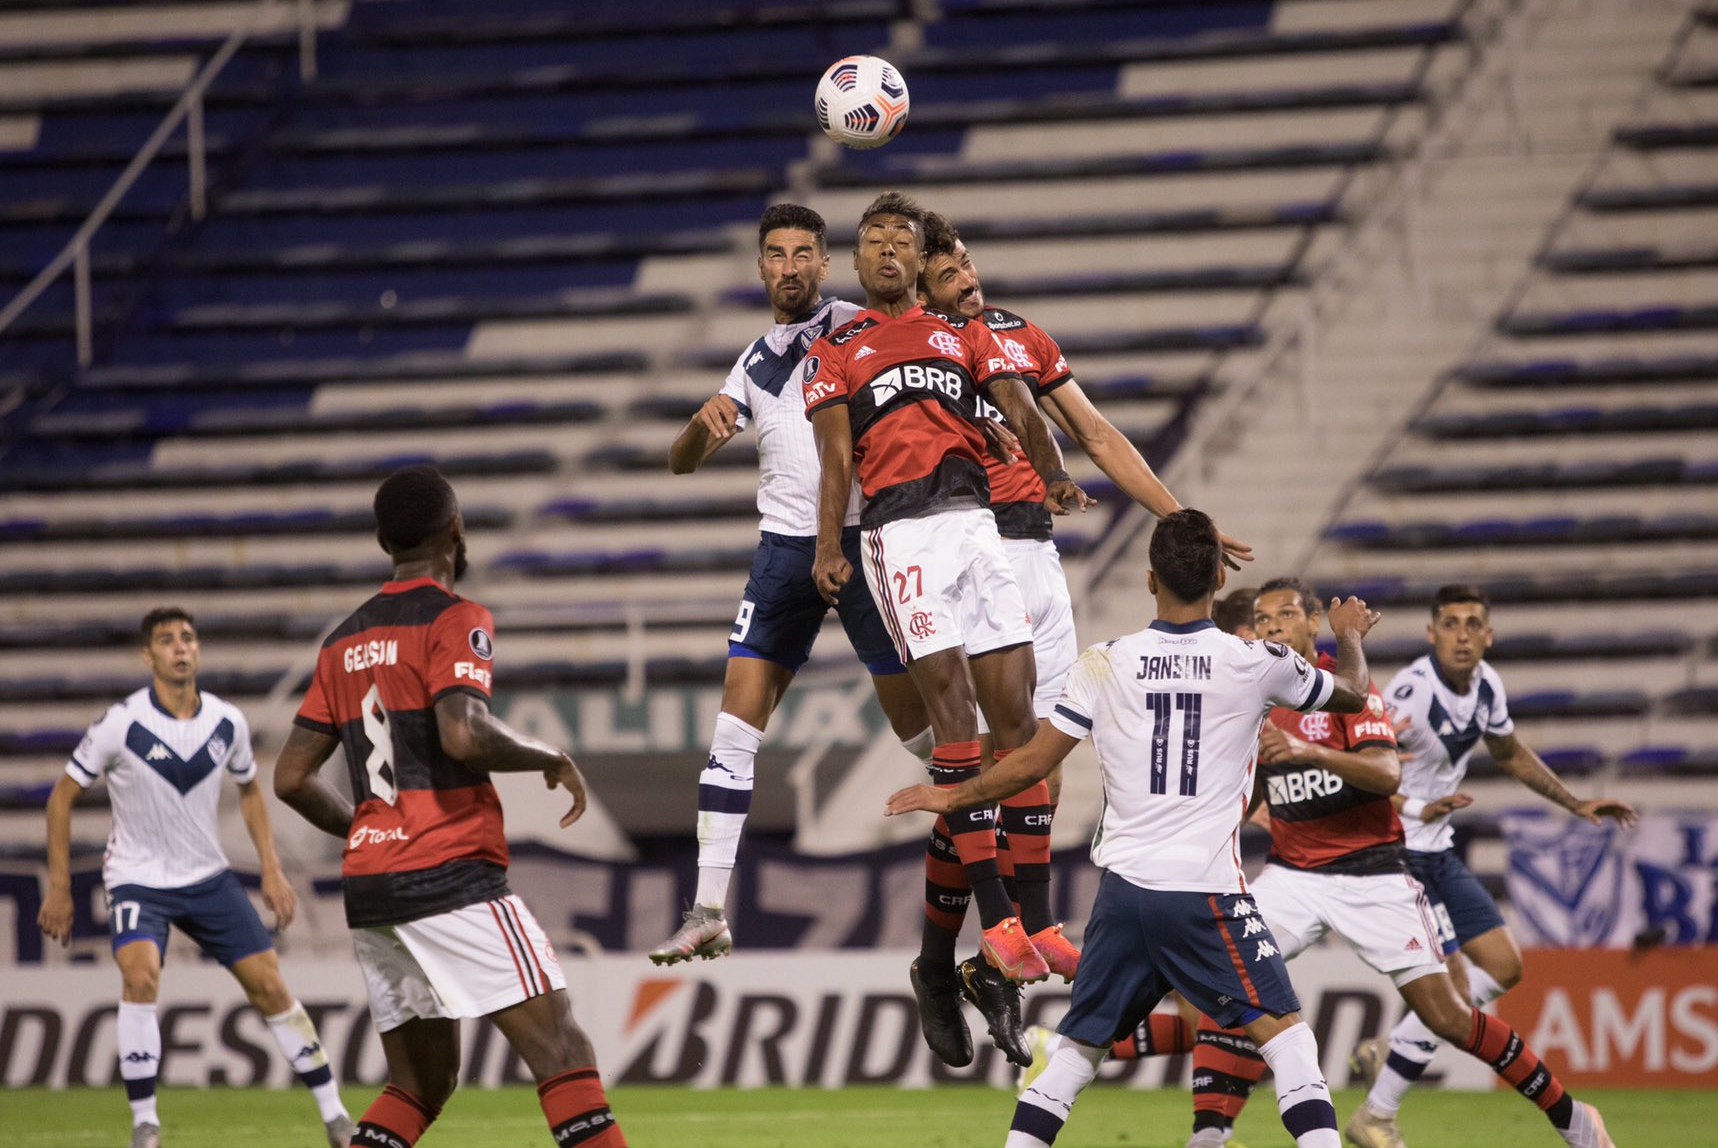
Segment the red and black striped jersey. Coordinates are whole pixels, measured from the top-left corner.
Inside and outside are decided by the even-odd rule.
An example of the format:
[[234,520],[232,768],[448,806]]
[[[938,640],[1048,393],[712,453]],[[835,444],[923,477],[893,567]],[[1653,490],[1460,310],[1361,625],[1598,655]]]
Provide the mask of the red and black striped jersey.
[[[1265,782],[1271,820],[1271,861],[1297,868],[1347,874],[1392,872],[1405,870],[1404,832],[1390,797],[1360,789],[1321,767],[1300,762],[1259,767]],[[1290,735],[1346,753],[1374,747],[1396,749],[1395,734],[1376,685],[1370,685],[1365,709],[1356,714],[1304,713],[1282,708],[1272,709],[1268,719]],[[1333,671],[1336,662],[1328,655],[1320,655],[1319,668]]]
[[945,508],[959,506],[987,507],[991,498],[985,472],[986,440],[976,425],[980,388],[997,378],[1017,373],[985,324],[916,306],[896,318],[869,309],[812,345],[802,365],[808,418],[829,407],[846,404],[852,431],[856,472],[867,501],[860,524],[867,528]]
[[489,699],[493,672],[493,622],[490,612],[427,577],[389,583],[334,630],[322,645],[313,679],[294,724],[341,739],[356,807],[343,856],[343,881],[348,924],[356,928],[395,924],[507,895],[508,852],[498,796],[485,770],[458,762],[443,751],[434,706],[439,699],[458,690]]
[[[1022,456],[1005,465],[987,453],[985,457],[998,533],[1005,538],[1049,540],[1053,532],[1052,516],[1043,503],[1047,488],[1033,466]],[[1014,371],[1024,379],[1036,400],[1073,379],[1064,354],[1050,335],[1034,323],[1002,308],[986,307],[983,313],[984,322],[998,339]],[[1001,420],[1001,412],[980,397],[980,413]]]

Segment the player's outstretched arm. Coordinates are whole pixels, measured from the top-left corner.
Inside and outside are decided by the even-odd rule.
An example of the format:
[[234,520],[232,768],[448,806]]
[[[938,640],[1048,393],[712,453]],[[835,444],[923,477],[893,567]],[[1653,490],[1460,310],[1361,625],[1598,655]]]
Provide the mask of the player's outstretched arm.
[[453,759],[467,765],[492,772],[517,772],[542,771],[549,789],[559,785],[567,789],[575,803],[559,823],[565,828],[583,815],[587,801],[583,778],[569,755],[547,743],[514,730],[492,713],[486,700],[461,690],[440,698],[434,706],[441,747]]
[[1486,735],[1484,740],[1499,768],[1551,802],[1596,825],[1607,816],[1625,827],[1635,824],[1639,814],[1625,801],[1604,799],[1582,800],[1568,790],[1541,757],[1514,734],[1504,735]]
[[47,801],[47,831],[46,842],[48,877],[43,903],[38,915],[38,925],[48,938],[65,946],[69,944],[74,909],[71,891],[70,866],[70,840],[71,808],[83,789],[70,776],[62,776],[58,780]]
[[731,397],[718,393],[706,401],[674,440],[669,453],[669,469],[674,474],[692,474],[698,467],[738,433],[739,406]]
[[821,596],[832,604],[836,602],[840,590],[852,575],[852,568],[842,552],[841,535],[852,488],[853,447],[851,423],[846,406],[838,404],[817,409],[810,417],[820,462],[818,529],[813,570],[814,581]]
[[1362,645],[1363,638],[1382,616],[1379,612],[1371,609],[1359,598],[1351,596],[1345,600],[1332,598],[1327,615],[1337,642],[1336,668],[1333,672],[1335,690],[1323,710],[1340,713],[1359,713],[1365,708],[1370,689],[1370,675]]
[[[1183,508],[1180,502],[1156,474],[1135,445],[1100,412],[1072,378],[1041,398],[1044,411],[1126,496],[1160,519]],[[1219,532],[1225,562],[1233,569],[1240,569],[1240,562],[1253,560],[1253,551],[1250,545]]]
[[261,876],[261,891],[265,905],[274,913],[278,930],[289,926],[295,914],[296,897],[280,863],[275,846],[263,791],[254,779],[239,785],[241,818],[257,852]]
[[319,772],[339,743],[337,737],[294,725],[277,759],[274,772],[274,789],[277,797],[317,828],[333,836],[346,838],[354,815],[351,802],[319,777]]
[[1095,502],[1069,478],[1060,449],[1024,382],[1017,374],[995,376],[985,384],[985,394],[1004,415],[1010,428],[1014,431],[1029,462],[1043,480],[1047,489],[1045,504],[1054,514],[1068,514],[1073,508],[1082,510]]
[[885,812],[889,817],[922,809],[940,814],[959,809],[990,804],[1018,794],[1049,775],[1080,742],[1055,728],[1045,719],[1029,744],[1009,754],[1005,760],[986,770],[978,777],[951,788],[939,788],[922,784],[900,789],[887,800]]

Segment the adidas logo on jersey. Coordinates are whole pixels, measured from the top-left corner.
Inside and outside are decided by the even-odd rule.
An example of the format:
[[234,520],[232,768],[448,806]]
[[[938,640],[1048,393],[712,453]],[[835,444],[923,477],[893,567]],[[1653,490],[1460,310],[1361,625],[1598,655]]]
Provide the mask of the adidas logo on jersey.
[[854,360],[856,361],[875,353],[875,347],[868,345],[861,347],[854,355]]
[[169,750],[161,743],[157,742],[151,749],[146,756],[146,761],[163,761],[168,760],[172,756]]
[[1404,951],[1409,952],[1420,952],[1424,950],[1418,938],[1411,938],[1404,947]]

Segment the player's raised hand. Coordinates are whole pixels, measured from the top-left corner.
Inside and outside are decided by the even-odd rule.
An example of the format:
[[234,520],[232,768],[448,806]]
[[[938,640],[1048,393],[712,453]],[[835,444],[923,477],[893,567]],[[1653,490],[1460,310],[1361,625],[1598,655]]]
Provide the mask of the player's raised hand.
[[719,441],[724,441],[738,432],[739,405],[728,395],[717,394],[704,403],[695,416],[711,437]]
[[1474,798],[1468,793],[1459,791],[1426,803],[1420,815],[1423,822],[1429,823],[1473,804]]
[[838,549],[832,553],[826,553],[820,548],[814,561],[813,578],[818,591],[825,601],[833,605],[837,603],[839,592],[852,576],[852,565]]
[[1004,466],[1011,464],[1022,455],[1022,448],[1018,439],[1006,425],[994,418],[982,417],[976,420],[976,424],[986,438],[988,448],[991,456]]
[[584,813],[587,805],[586,789],[582,776],[571,758],[563,755],[562,761],[555,767],[544,771],[546,787],[552,790],[558,785],[566,789],[573,797],[573,807],[558,821],[561,828],[571,827]]
[[1381,612],[1369,608],[1363,600],[1351,595],[1346,599],[1332,598],[1327,614],[1333,633],[1340,635],[1346,632],[1352,632],[1362,639],[1381,618]]
[[1574,810],[1575,814],[1596,825],[1604,818],[1615,820],[1619,826],[1626,828],[1634,825],[1638,820],[1638,813],[1628,802],[1611,799],[1595,799],[1581,802]]
[[1218,530],[1218,537],[1222,550],[1223,562],[1230,569],[1240,571],[1242,562],[1252,562],[1254,558],[1253,547]]
[[274,914],[276,930],[282,930],[288,927],[294,918],[296,909],[296,895],[290,883],[279,867],[264,870],[262,875],[261,890],[264,903]]
[[1083,511],[1098,502],[1066,476],[1048,484],[1044,504],[1054,515],[1068,515],[1074,508]]
[[72,929],[73,907],[72,897],[69,888],[50,886],[45,891],[43,903],[38,915],[37,922],[45,936],[65,947],[69,945]]
[[893,816],[918,811],[928,811],[940,814],[950,812],[949,796],[952,791],[925,784],[917,784],[897,791],[888,798],[885,809],[885,816]]

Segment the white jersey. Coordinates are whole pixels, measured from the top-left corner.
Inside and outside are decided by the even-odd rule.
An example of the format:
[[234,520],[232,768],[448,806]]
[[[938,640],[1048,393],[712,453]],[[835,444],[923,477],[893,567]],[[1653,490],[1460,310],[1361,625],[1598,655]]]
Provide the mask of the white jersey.
[[200,708],[192,718],[181,720],[160,707],[151,687],[142,688],[109,709],[88,731],[67,765],[65,773],[86,789],[105,775],[110,793],[112,824],[102,874],[108,888],[130,883],[158,889],[182,888],[205,880],[230,867],[218,838],[218,805],[223,774],[240,783],[251,781],[257,772],[248,724],[239,709],[210,693],[202,691]]
[[[758,439],[760,482],[757,499],[762,531],[797,537],[816,536],[821,468],[811,424],[806,415],[802,373],[798,370],[808,348],[819,338],[852,320],[862,308],[839,299],[825,299],[809,317],[794,323],[774,325],[740,354],[719,392],[739,404],[741,427],[754,422]],[[862,498],[855,482],[844,525],[858,524]]]
[[1094,863],[1143,888],[1170,891],[1245,893],[1238,834],[1252,796],[1261,724],[1274,706],[1310,711],[1326,705],[1336,687],[1333,676],[1277,642],[1251,642],[1223,633],[1208,620],[1185,625],[1155,621],[1146,630],[1087,649],[1075,664],[1066,689],[1048,720],[1067,736],[1094,739],[1104,786],[1104,809],[1091,852]]
[[[1464,779],[1469,761],[1484,736],[1507,736],[1515,731],[1503,685],[1497,673],[1483,660],[1477,665],[1465,693],[1457,693],[1437,667],[1434,656],[1428,653],[1415,660],[1392,679],[1386,691],[1386,705],[1398,726],[1405,717],[1411,723],[1397,736],[1402,755],[1402,775],[1398,791],[1403,797],[1431,801],[1456,793]],[[1453,829],[1449,815],[1430,822],[1402,817],[1408,850],[1434,852],[1452,848]]]

